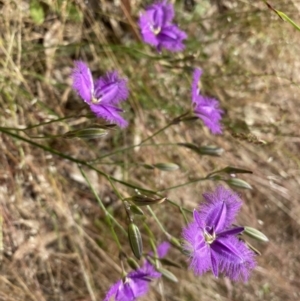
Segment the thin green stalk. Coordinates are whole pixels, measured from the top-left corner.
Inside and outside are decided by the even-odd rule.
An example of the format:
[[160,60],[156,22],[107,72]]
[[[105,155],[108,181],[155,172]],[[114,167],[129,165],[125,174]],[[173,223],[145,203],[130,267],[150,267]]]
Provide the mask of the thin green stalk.
[[166,234],[167,237],[171,236],[170,235],[164,228],[162,224],[161,223],[152,209],[148,204],[147,207],[147,208],[150,213],[153,217],[164,234]]
[[107,210],[99,196],[92,185],[91,184],[85,173],[81,167],[79,166],[78,166],[82,175],[87,183],[89,187],[93,193],[96,199],[97,200],[100,207],[104,212],[106,216],[108,216],[119,228],[127,237],[127,232],[123,227]]
[[140,145],[151,139],[157,135],[162,132],[166,129],[173,125],[174,123],[173,119],[170,123],[165,126],[154,133],[150,136],[140,142]]
[[159,192],[163,192],[175,189],[181,187],[189,185],[193,183],[200,182],[200,181],[211,180],[206,177],[202,178],[200,178],[193,180],[180,184],[173,186],[160,190],[157,191]]
[[1,127],[1,129],[8,130],[20,131],[24,131],[38,127],[45,125],[47,125],[53,123],[62,121],[68,119],[75,118],[88,117],[92,115],[90,114],[87,114],[83,115],[77,115],[67,116],[52,120],[46,122],[42,122],[38,124],[28,126],[25,128],[15,128],[5,127]]
[[[29,144],[44,150],[45,151],[63,158],[76,163],[87,167],[95,171],[99,174],[105,177],[108,181],[112,181],[117,182],[125,186],[130,188],[139,190],[140,191],[161,196],[155,191],[138,186],[115,178],[108,175],[104,172],[100,170],[92,165],[82,160],[71,157],[47,146],[37,143],[19,135],[11,132],[8,130],[4,128],[0,127],[0,132],[4,133],[10,136],[23,141]],[[198,179],[190,182],[171,187],[160,191],[161,192],[165,191],[186,185],[200,180],[202,179]],[[167,201],[171,204],[179,208],[181,206],[172,201],[168,199]],[[187,212],[191,212],[190,210],[183,208]]]
[[165,143],[153,144],[151,143],[147,144],[143,144],[139,143],[139,144],[132,145],[109,153],[99,157],[91,161],[88,162],[90,163],[94,163],[98,161],[103,159],[104,158],[109,157],[116,154],[125,152],[126,151],[139,147],[154,146],[152,147],[169,146],[178,146],[178,144],[176,143]]

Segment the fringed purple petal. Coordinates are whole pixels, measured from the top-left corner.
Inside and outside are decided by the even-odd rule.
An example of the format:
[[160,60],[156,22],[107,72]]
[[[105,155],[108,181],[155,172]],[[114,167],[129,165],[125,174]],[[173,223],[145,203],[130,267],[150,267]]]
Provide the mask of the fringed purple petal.
[[120,78],[117,71],[112,71],[114,72],[109,72],[104,76],[99,78],[95,83],[95,97],[100,103],[114,105],[118,104],[118,103],[127,99],[129,95],[129,92],[127,86],[127,80],[125,79]]
[[151,30],[153,30],[161,28],[170,22],[171,22],[174,17],[174,9],[172,4],[170,2],[169,4],[164,1],[162,2],[153,4],[147,7],[144,13],[140,16],[139,23],[140,26],[142,30],[147,27]]
[[193,75],[192,90],[192,102],[195,103],[196,103],[198,97],[200,93],[200,86],[199,88],[200,83],[200,79],[203,72],[202,71],[200,68],[195,68],[194,71]]
[[164,242],[160,244],[157,248],[157,254],[159,258],[161,258],[165,257],[168,252],[170,248],[170,243],[166,242]]
[[150,279],[155,278],[159,278],[161,277],[161,273],[157,271],[153,265],[148,261],[147,260],[141,268],[141,270],[145,272]]
[[124,283],[122,281],[122,283],[117,292],[115,298],[116,301],[134,301],[139,297],[144,295],[148,292],[149,286],[148,287],[148,282],[141,280],[132,278],[127,276]]
[[119,281],[112,285],[108,291],[103,301],[110,301],[111,298],[116,295],[116,294],[119,289],[119,288],[123,286],[122,280],[119,280]]
[[92,99],[94,91],[94,85],[92,76],[90,70],[86,64],[84,62],[80,61],[75,61],[75,68],[73,69],[71,77],[72,77],[73,83],[72,87],[80,96],[85,102],[90,103]]
[[214,231],[217,233],[222,230],[224,229],[224,223],[226,222],[227,212],[227,208],[225,202],[223,202],[220,208],[217,217],[216,215],[215,226]]
[[143,37],[144,42],[153,46],[156,47],[159,45],[159,41],[156,34],[149,28],[148,27],[144,27],[141,31],[142,39]]
[[215,253],[211,251],[210,253],[211,257],[211,268],[213,273],[216,278],[218,277],[219,269],[218,265],[219,263],[217,257]]
[[122,110],[118,108],[112,106],[106,105],[99,103],[101,104],[92,104],[90,107],[92,111],[93,112],[97,115],[95,116],[102,118],[111,123],[115,123],[121,127],[122,128],[126,127],[128,124],[128,122],[119,115],[119,112],[122,112]]
[[204,228],[205,226],[205,222],[202,218],[201,220],[201,217],[199,213],[196,209],[194,209],[193,214],[194,221],[198,224],[199,228]]
[[185,243],[183,247],[190,255],[190,267],[194,272],[195,274],[200,276],[206,272],[211,269],[210,247],[206,244],[203,233],[199,228],[198,223],[192,222],[186,226],[183,230],[183,236],[185,240]]
[[187,34],[178,28],[177,25],[171,24],[173,25],[167,25],[163,27],[157,36],[157,38],[159,42],[159,47],[168,49],[169,50],[173,52],[175,52],[182,51],[185,47],[184,43],[183,45],[183,40],[187,39]]
[[151,25],[155,28],[160,28],[171,22],[174,17],[174,9],[172,4],[171,3],[167,4],[165,0],[162,2],[153,4],[148,9],[147,7],[146,12],[148,16],[151,21]]
[[[246,282],[249,278],[251,271],[256,267],[255,255],[246,245],[245,243],[234,236],[227,236],[226,238],[224,237],[218,239],[219,244],[222,244],[222,249],[219,254],[220,258],[220,272],[224,273],[227,276],[231,279],[235,281],[239,281],[240,280]],[[223,247],[226,246],[227,250]],[[230,250],[230,252],[227,251]]]
[[246,245],[245,243],[239,240],[236,236],[244,230],[244,227],[236,227],[232,228],[232,223],[242,203],[238,195],[232,191],[220,186],[213,192],[204,194],[205,203],[201,205],[198,211],[194,210],[194,221],[185,227],[182,234],[185,240],[184,249],[190,256],[190,266],[194,271],[196,275],[201,275],[210,269],[217,278],[219,273],[223,273],[235,281],[240,280],[247,281],[250,273],[254,268],[256,264],[254,259],[255,255]]
[[224,202],[226,206],[226,217],[223,224],[223,229],[219,228],[219,232],[225,229],[232,224],[234,220],[237,213],[242,205],[242,202],[238,194],[229,189],[227,189],[222,186],[218,186],[215,191],[202,194],[205,200],[204,204],[200,206],[200,210],[199,211],[202,219],[206,221],[206,224],[213,226],[209,223],[213,223],[213,215],[216,211],[216,208],[220,208]]
[[236,227],[234,228],[222,231],[218,233],[218,237],[232,235],[237,235],[243,232],[244,231],[244,227]]
[[195,106],[194,109],[195,114],[199,117],[210,130],[213,134],[221,134],[222,132],[222,128],[220,122],[222,118],[223,111],[219,107],[219,102],[215,99],[198,95],[197,98],[193,99],[193,102]]

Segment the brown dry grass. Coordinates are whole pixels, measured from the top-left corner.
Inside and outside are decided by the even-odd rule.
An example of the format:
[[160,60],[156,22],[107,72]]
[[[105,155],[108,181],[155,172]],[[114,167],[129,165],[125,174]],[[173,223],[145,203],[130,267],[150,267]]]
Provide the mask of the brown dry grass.
[[[71,90],[69,76],[74,60],[80,58],[88,61],[95,76],[111,68],[118,68],[130,79],[131,91],[130,103],[127,107],[127,117],[131,119],[130,127],[125,131],[113,131],[107,138],[95,140],[34,139],[27,136],[56,135],[92,123],[89,119],[82,117],[55,122],[26,132],[13,132],[29,140],[79,160],[88,160],[140,141],[164,126],[166,122],[189,108],[190,67],[198,64],[205,70],[204,90],[219,99],[226,110],[226,129],[223,136],[213,138],[199,122],[173,126],[153,139],[156,143],[173,142],[191,142],[201,145],[215,144],[226,150],[221,158],[200,157],[188,150],[172,146],[158,147],[148,146],[109,157],[98,164],[98,168],[115,177],[133,182],[143,187],[160,190],[206,174],[217,168],[233,165],[252,170],[255,174],[241,177],[255,187],[250,191],[240,191],[245,202],[239,222],[263,230],[270,240],[268,244],[252,242],[263,253],[248,284],[235,284],[225,279],[214,279],[210,273],[198,279],[186,270],[186,261],[178,251],[172,250],[170,257],[183,265],[183,270],[171,269],[181,281],[176,286],[165,280],[154,286],[145,300],[299,300],[300,274],[299,243],[300,203],[299,118],[299,33],[277,17],[259,1],[204,1],[194,13],[179,10],[178,20],[190,35],[189,51],[184,54],[190,59],[172,62],[172,56],[157,61],[128,47],[123,48],[118,45],[130,45],[139,40],[135,20],[140,8],[140,1],[132,1],[130,14],[126,9],[129,1],[121,1],[123,6],[113,5],[112,1],[75,2],[50,0],[45,3],[46,20],[39,27],[31,19],[27,1],[3,1],[1,3],[0,40],[1,73],[0,78],[1,127],[18,128],[51,120],[61,117],[87,113],[86,109]],[[120,270],[117,247],[111,236],[103,213],[82,176],[76,163],[52,154],[46,150],[2,133],[0,163],[1,245],[0,300],[10,301],[77,300],[101,300],[110,284],[119,278]],[[104,203],[124,227],[128,223],[120,201],[107,181],[93,170],[84,169],[90,181]],[[167,191],[169,198],[189,208],[197,206],[204,190],[217,186],[214,182],[201,182]],[[168,231],[179,238],[184,221],[177,209],[166,203],[153,208]],[[300,4],[296,1],[273,0],[272,5],[299,22]],[[146,170],[139,164],[171,161],[180,165],[182,169],[173,173]],[[73,3],[83,15],[81,21],[74,21],[68,14],[67,3]],[[166,239],[149,215],[147,221],[159,241]],[[130,254],[126,238],[116,229],[126,253]],[[128,196],[134,192],[122,185],[116,186],[123,195]],[[134,45],[135,49],[153,56],[147,47]],[[266,145],[256,143],[255,137],[267,141]],[[150,249],[145,236],[145,249]],[[142,218],[136,222],[142,226]]]

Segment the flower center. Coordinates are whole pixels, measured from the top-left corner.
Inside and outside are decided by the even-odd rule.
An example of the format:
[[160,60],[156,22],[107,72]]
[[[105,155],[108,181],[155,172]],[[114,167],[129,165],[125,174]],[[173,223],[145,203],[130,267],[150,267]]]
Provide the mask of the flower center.
[[93,103],[91,104],[96,104],[100,102],[101,101],[101,97],[100,99],[97,99],[97,98],[93,96],[91,102]]
[[207,244],[212,244],[216,238],[216,236],[214,232],[212,234],[208,233],[205,229],[204,233],[204,237]]
[[157,35],[161,32],[161,27],[155,27],[151,26],[151,29],[154,34]]

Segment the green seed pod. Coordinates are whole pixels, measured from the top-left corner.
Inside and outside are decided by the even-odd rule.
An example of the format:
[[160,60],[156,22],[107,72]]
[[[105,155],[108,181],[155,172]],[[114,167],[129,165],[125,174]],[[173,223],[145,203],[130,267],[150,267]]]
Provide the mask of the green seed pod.
[[258,230],[254,228],[245,226],[244,229],[243,234],[249,235],[248,236],[260,241],[266,242],[270,241],[269,240],[263,233]]
[[252,186],[250,184],[243,180],[237,178],[234,178],[224,181],[227,182],[230,186],[235,187],[246,189],[252,189]]
[[173,163],[156,163],[158,164],[154,164],[153,166],[163,171],[174,171],[179,169],[179,166],[177,164]]
[[157,271],[163,275],[163,276],[172,281],[176,283],[178,282],[178,280],[177,278],[174,274],[167,270],[163,268],[158,268]]
[[138,228],[135,224],[131,222],[128,227],[128,235],[130,246],[132,250],[133,253],[137,259],[140,259],[142,255],[143,251],[143,247],[141,234]]
[[63,137],[68,139],[75,138],[81,138],[85,139],[98,138],[107,135],[108,132],[105,130],[101,128],[93,127],[89,127],[91,128],[87,128],[71,131],[70,131],[64,134]]

